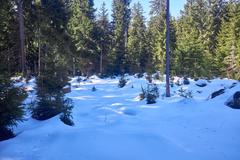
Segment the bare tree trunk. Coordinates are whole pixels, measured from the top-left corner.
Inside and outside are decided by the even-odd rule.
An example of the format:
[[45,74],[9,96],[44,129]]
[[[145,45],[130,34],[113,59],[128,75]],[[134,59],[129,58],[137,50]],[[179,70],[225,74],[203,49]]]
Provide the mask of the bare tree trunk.
[[38,40],[38,76],[42,75],[41,74],[41,45],[40,42],[41,44],[40,37],[40,28],[39,26]]
[[76,76],[76,63],[75,65],[76,61],[74,57],[73,58],[73,76]]
[[21,70],[24,77],[26,76],[26,59],[25,46],[25,42],[24,25],[23,8],[22,9],[23,1],[24,0],[16,0],[17,2],[18,19],[19,23],[19,32],[20,48],[21,64]]
[[167,0],[166,17],[166,25],[167,29],[166,36],[166,97],[170,97],[170,79],[169,81],[170,75],[170,71],[169,56],[169,44],[170,28],[169,12],[169,1],[171,0]]
[[9,57],[10,53],[9,46],[8,48],[7,60],[7,64],[8,68],[7,66],[8,70],[8,74],[10,74],[11,70],[10,63],[10,55]]
[[103,48],[101,49],[100,62],[100,74],[102,74],[103,70]]

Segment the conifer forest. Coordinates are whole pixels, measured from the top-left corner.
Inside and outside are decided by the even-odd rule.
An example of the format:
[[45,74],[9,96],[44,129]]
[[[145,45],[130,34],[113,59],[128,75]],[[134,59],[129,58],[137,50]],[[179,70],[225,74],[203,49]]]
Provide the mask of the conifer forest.
[[[177,0],[141,0],[132,2],[132,0],[101,0],[101,7],[96,7],[95,2],[99,0],[0,0],[0,160],[36,159],[43,160],[131,160],[135,159],[144,160],[153,160],[157,159],[170,160],[182,159],[187,160],[214,160],[239,160],[240,137],[239,118],[240,98],[240,0],[185,0],[184,6],[181,10],[179,16],[169,15],[169,5],[174,6]],[[149,3],[150,12],[146,14],[144,8],[146,1]],[[45,148],[47,145],[51,148],[48,156]],[[222,134],[229,135],[230,139],[225,139]],[[129,146],[131,151],[124,149],[123,146]],[[101,148],[105,148],[114,153],[109,153]],[[90,139],[95,136],[95,142]],[[210,137],[216,137],[216,142]],[[21,149],[24,144],[27,138],[26,145]],[[80,146],[79,153],[76,149]]]

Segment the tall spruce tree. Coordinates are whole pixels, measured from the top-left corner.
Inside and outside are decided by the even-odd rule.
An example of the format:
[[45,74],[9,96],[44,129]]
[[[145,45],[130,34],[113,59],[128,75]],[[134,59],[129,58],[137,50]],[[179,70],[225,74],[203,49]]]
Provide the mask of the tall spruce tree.
[[130,0],[113,0],[112,8],[112,14],[113,22],[112,20],[113,30],[113,40],[112,53],[112,58],[113,64],[112,62],[113,68],[113,72],[116,74],[121,74],[125,72],[128,72],[129,70],[126,66],[127,45],[128,31],[131,11],[129,7],[130,3]]
[[153,65],[152,66],[154,67],[153,70],[160,70],[163,74],[165,71],[165,63],[166,39],[166,0],[152,0],[150,1],[151,7],[150,15],[151,15],[149,23],[149,35],[151,36],[150,41],[150,49],[152,53],[151,54],[151,60]]
[[95,33],[96,33],[95,20],[94,12],[95,12],[93,0],[73,0],[70,4],[70,18],[68,24],[68,31],[72,39],[75,46],[75,63],[80,65],[76,67],[79,69],[85,74],[89,74],[93,72],[93,68],[94,70],[96,66],[98,68],[100,67],[93,65],[98,63],[96,62],[100,61],[98,60],[97,49]]
[[66,26],[68,19],[67,12],[64,1],[58,0],[46,0],[39,3],[41,12],[41,23],[40,27],[41,31],[41,50],[42,48],[41,61],[42,66],[41,69],[41,74],[37,78],[37,105],[33,109],[32,113],[32,117],[39,120],[44,120],[52,117],[62,112],[64,115],[62,119],[64,121],[70,117],[67,118],[66,116],[70,116],[69,113],[72,107],[71,102],[65,99],[64,96],[63,87],[67,85],[68,81],[68,66],[69,62],[67,57],[70,53],[65,44],[67,44],[68,36],[66,32],[67,26]]
[[223,21],[220,33],[219,32],[218,38],[217,53],[216,60],[219,68],[220,74],[221,72],[223,76],[227,76],[226,75],[230,78],[240,79],[240,62],[239,64],[240,58],[240,28],[240,2],[238,1],[230,1],[227,5],[227,13]]
[[[194,77],[206,75],[208,73],[205,73],[206,69],[204,65],[204,53],[203,34],[205,26],[203,23],[204,19],[204,17],[200,17],[198,16],[196,10],[197,12],[200,8],[204,9],[204,4],[202,1],[198,1],[203,5],[197,6],[196,0],[188,0],[184,8],[184,11],[182,11],[182,15],[180,19],[178,20],[177,33],[176,31],[177,39],[177,43],[176,41],[177,47],[175,53],[176,55],[177,53],[177,61],[178,67],[176,67],[175,65],[177,74],[183,76],[189,76]],[[202,16],[204,16],[204,12],[206,11],[201,11]],[[201,19],[197,19],[197,17],[199,18]]]
[[108,69],[108,63],[110,63],[108,57],[110,51],[111,43],[111,30],[110,23],[108,19],[108,10],[106,9],[106,5],[104,1],[100,9],[98,16],[97,23],[98,31],[97,38],[97,42],[100,54],[99,59],[99,70],[100,74],[106,73]]
[[132,11],[132,18],[130,23],[129,32],[128,30],[129,35],[128,40],[128,50],[127,59],[129,67],[129,71],[132,73],[136,73],[138,72],[142,73],[147,70],[146,69],[148,61],[148,56],[149,56],[147,47],[147,40],[146,35],[147,37],[146,30],[145,19],[143,15],[143,9],[140,3],[136,3],[138,4],[134,4]]
[[18,40],[18,36],[17,24],[17,18],[16,13],[14,10],[14,1],[5,1],[1,0],[0,13],[1,22],[0,25],[0,58],[1,56],[0,63],[0,134],[0,141],[8,139],[14,137],[14,134],[12,130],[12,127],[17,125],[18,123],[23,120],[24,109],[22,106],[22,102],[26,97],[26,93],[20,88],[15,87],[13,83],[10,79],[13,74],[19,70],[14,69],[19,63],[17,58],[19,54],[17,48],[19,44],[15,42]]

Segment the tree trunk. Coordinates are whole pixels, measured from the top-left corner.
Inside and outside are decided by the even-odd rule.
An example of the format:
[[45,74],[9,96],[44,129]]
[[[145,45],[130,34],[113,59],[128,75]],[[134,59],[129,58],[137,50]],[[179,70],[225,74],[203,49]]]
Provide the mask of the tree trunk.
[[42,75],[41,74],[41,45],[40,42],[41,44],[40,37],[40,26],[39,28],[38,41],[38,76]]
[[169,81],[170,75],[170,71],[169,56],[169,44],[170,28],[169,12],[169,1],[171,0],[167,0],[166,13],[167,11],[166,16],[166,25],[167,29],[166,34],[166,97],[170,97],[170,79]]
[[73,62],[73,76],[76,76],[76,60],[73,56],[73,60],[72,58]]
[[100,60],[100,74],[102,74],[103,70],[103,48],[101,49]]
[[25,42],[24,25],[23,8],[22,9],[23,1],[24,0],[17,0],[17,6],[18,16],[19,28],[19,32],[20,48],[21,64],[21,70],[24,77],[26,76],[26,59],[25,46]]

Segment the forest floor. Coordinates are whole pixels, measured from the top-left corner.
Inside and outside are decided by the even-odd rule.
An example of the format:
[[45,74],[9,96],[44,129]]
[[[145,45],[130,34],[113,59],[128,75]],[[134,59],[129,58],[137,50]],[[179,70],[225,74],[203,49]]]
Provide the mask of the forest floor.
[[[73,87],[78,85],[77,78],[71,79],[72,88],[72,92],[65,95],[73,100],[74,106],[72,116],[75,124],[73,127],[65,125],[59,119],[59,115],[53,118],[45,121],[39,121],[32,119],[30,115],[26,115],[26,120],[13,130],[19,134],[14,138],[6,141],[0,142],[0,160],[240,160],[240,110],[235,110],[226,106],[225,103],[236,91],[240,91],[240,84],[238,81],[236,86],[232,88],[230,86],[237,81],[225,79],[215,79],[207,82],[207,87],[199,87],[195,85],[195,81],[191,80],[189,85],[175,86],[171,88],[172,95],[169,99],[161,95],[165,92],[164,82],[157,80],[153,81],[159,86],[160,96],[155,104],[148,105],[145,100],[140,101],[138,96],[141,91],[141,86],[145,87],[147,83],[144,77],[139,79],[132,76],[128,76],[128,81],[125,87],[118,89],[118,78],[114,79],[102,79],[94,76],[84,82],[81,82],[79,87]],[[177,92],[182,87],[192,92],[193,98],[186,99],[178,95]],[[212,99],[209,98],[212,92],[225,88],[225,93]],[[35,98],[34,92],[30,93],[26,102],[27,104]],[[25,85],[31,88],[35,84],[34,79]],[[94,85],[98,89],[94,92],[91,90]]]

